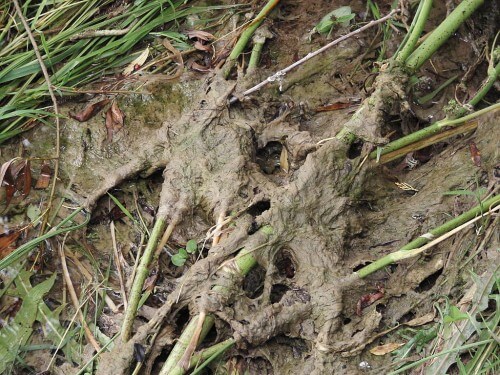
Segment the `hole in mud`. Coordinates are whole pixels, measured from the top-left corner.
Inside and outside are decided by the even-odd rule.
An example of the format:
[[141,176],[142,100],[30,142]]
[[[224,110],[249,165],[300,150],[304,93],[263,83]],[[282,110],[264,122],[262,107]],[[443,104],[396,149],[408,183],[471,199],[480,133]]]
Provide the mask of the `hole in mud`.
[[290,289],[288,286],[281,284],[276,284],[272,286],[270,296],[270,302],[273,303],[278,303],[282,298],[286,292]]
[[416,316],[414,312],[410,311],[405,314],[399,319],[399,323],[402,324],[410,321],[416,317],[414,316]]
[[278,271],[279,275],[290,279],[294,277],[296,272],[296,267],[291,252],[288,250],[282,250],[277,253],[275,260],[275,265]]
[[442,269],[440,269],[423,280],[422,280],[419,285],[415,290],[415,291],[420,293],[426,291],[427,291],[433,288],[438,278],[442,273]]
[[262,295],[264,282],[266,271],[262,266],[255,267],[248,273],[243,281],[243,289],[247,297],[253,299],[257,298]]
[[373,262],[363,262],[365,263],[361,263],[357,265],[357,266],[353,268],[353,272],[357,272],[358,271],[364,267],[372,263]]
[[343,319],[343,325],[347,325],[348,324],[352,321],[351,319],[346,317],[346,318]]
[[256,157],[256,162],[264,173],[270,175],[280,171],[280,158],[282,150],[282,144],[276,141],[272,141],[267,143],[264,147],[257,150]]
[[248,235],[251,235],[257,232],[259,228],[259,226],[256,221],[252,221],[252,222],[248,230],[247,231]]
[[185,325],[188,323],[190,316],[188,307],[184,307],[179,311],[175,320],[175,324],[177,332],[180,333]]
[[376,311],[382,314],[385,312],[386,308],[387,307],[383,304],[377,304],[376,307]]
[[216,326],[214,325],[207,334],[203,342],[206,347],[208,347],[216,343],[217,337],[218,336]]
[[350,145],[350,146],[347,153],[347,157],[352,160],[361,155],[363,144],[362,142],[355,142]]
[[262,200],[250,206],[247,210],[248,213],[254,217],[259,216],[266,211],[270,209],[271,205],[270,201],[268,200]]

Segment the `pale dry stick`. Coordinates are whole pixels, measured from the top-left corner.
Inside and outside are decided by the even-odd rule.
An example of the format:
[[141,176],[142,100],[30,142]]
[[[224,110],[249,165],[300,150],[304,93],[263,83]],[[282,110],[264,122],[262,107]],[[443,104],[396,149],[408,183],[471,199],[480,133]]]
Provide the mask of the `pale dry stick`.
[[[191,358],[193,354],[196,349],[207,313],[203,307],[198,314],[198,319],[197,324],[190,341],[184,352],[183,356],[179,361],[179,366],[187,370],[189,366]],[[216,246],[219,243],[220,239],[221,230],[224,222],[226,210],[224,207],[219,214],[216,226],[212,243],[212,247]]]
[[124,309],[126,310],[128,305],[127,300],[127,296],[125,291],[125,287],[121,265],[116,239],[115,228],[114,221],[111,221],[110,225],[110,229],[113,249],[115,261],[116,266],[120,285],[120,290],[123,302]]
[[[263,81],[242,93],[240,97],[245,97],[258,90],[270,83],[276,81],[281,82],[287,73],[297,67],[314,57],[345,40],[367,29],[384,22],[392,17],[395,13],[399,12],[399,9],[394,9],[388,14],[380,19],[371,21],[366,25],[339,38],[331,42],[319,49],[306,55],[306,56],[294,63],[270,76]],[[228,103],[232,104],[240,100],[238,97],[232,97]]]
[[97,30],[86,30],[71,37],[69,41],[73,41],[81,39],[88,39],[96,37],[121,36],[127,34],[134,26],[139,20],[135,19],[130,26],[124,29]]
[[56,154],[54,158],[54,174],[49,198],[47,204],[48,210],[46,216],[45,215],[40,229],[40,233],[43,234],[48,220],[48,212],[52,204],[59,170],[60,146],[60,131],[59,110],[57,100],[53,90],[52,85],[48,71],[45,65],[37,44],[29,26],[23,14],[20,6],[18,0],[13,0],[16,11],[24,27],[29,38],[47,84],[48,91],[54,108],[56,128]]
[[78,307],[69,322],[68,326],[65,331],[48,365],[46,371],[49,372],[55,360],[57,354],[59,350],[63,345],[65,341],[65,339],[71,329],[71,328],[83,306],[87,303],[90,298],[92,293],[89,293],[88,295],[82,302]]
[[[89,283],[92,283],[93,279],[92,275],[89,271],[73,252],[72,252],[67,249],[66,250],[66,251],[71,259],[75,265],[86,279],[87,279]],[[104,291],[104,299],[106,304],[110,310],[114,313],[118,313],[119,311],[118,307],[116,305],[110,297]]]
[[77,310],[79,318],[84,329],[85,335],[90,344],[93,346],[96,351],[100,351],[100,346],[94,337],[85,319],[81,310],[77,295],[67,268],[66,259],[64,252],[64,241],[59,247],[59,252],[64,279],[65,279],[70,296],[75,309]]

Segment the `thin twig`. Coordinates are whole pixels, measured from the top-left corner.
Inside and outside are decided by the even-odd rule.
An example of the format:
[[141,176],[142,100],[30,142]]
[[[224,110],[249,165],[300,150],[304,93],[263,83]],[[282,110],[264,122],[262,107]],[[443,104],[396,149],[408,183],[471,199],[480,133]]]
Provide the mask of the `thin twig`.
[[97,342],[88,326],[84,316],[81,311],[80,306],[77,295],[67,268],[66,260],[64,252],[64,243],[59,246],[59,252],[63,274],[66,282],[71,299],[75,309],[77,310],[79,318],[84,329],[85,335],[89,343],[93,346],[96,351],[100,351],[100,346]]
[[111,221],[110,226],[110,230],[113,248],[116,266],[117,271],[120,284],[120,289],[123,302],[124,309],[126,310],[128,305],[126,291],[125,292],[125,287],[121,265],[116,239],[115,228],[114,221]]
[[[50,194],[47,203],[48,210],[49,212],[54,197],[59,168],[60,146],[60,129],[59,110],[57,100],[53,90],[51,80],[47,69],[39,50],[38,46],[19,4],[18,0],[13,0],[16,11],[22,23],[29,38],[47,84],[48,91],[54,108],[56,128],[56,155],[54,158],[54,174]],[[41,224],[40,233],[43,233],[48,221],[48,211]]]
[[[278,81],[278,82],[282,81],[285,75],[290,71],[307,61],[339,43],[367,29],[384,22],[390,18],[400,10],[395,9],[385,16],[377,20],[370,21],[368,24],[333,41],[319,49],[306,55],[306,56],[294,63],[270,76],[260,83],[247,90],[241,94],[242,97],[247,96],[254,92],[259,90],[263,87],[272,82]],[[240,100],[238,97],[232,97],[228,103],[232,104]]]

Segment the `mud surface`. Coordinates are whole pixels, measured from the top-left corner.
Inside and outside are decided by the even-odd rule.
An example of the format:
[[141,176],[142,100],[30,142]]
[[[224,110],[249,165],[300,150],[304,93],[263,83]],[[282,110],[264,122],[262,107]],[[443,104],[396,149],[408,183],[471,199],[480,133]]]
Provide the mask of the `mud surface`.
[[[175,83],[153,79],[141,88],[143,95],[118,96],[119,107],[125,112],[125,127],[108,143],[102,116],[81,124],[71,119],[63,121],[60,194],[93,211],[94,218],[83,240],[104,271],[113,256],[108,222],[112,203],[105,193],[109,191],[127,206],[138,221],[140,216],[150,228],[156,215],[176,227],[160,258],[155,288],[140,313],[133,339],[128,345],[116,344],[115,349],[103,357],[99,373],[126,373],[131,365],[134,342],[145,346],[150,353],[146,368],[156,374],[189,317],[203,309],[215,316],[216,324],[205,346],[233,336],[238,342],[212,370],[218,375],[236,369],[254,374],[337,374],[384,373],[391,360],[390,355],[377,357],[367,352],[373,346],[402,339],[394,332],[378,335],[390,328],[433,312],[433,303],[443,294],[454,300],[462,295],[471,268],[478,275],[498,260],[496,236],[483,245],[480,255],[460,268],[484,239],[471,228],[445,241],[421,257],[405,260],[356,282],[348,281],[352,272],[393,251],[476,204],[474,197],[444,195],[451,190],[492,190],[498,178],[498,117],[493,114],[482,117],[476,131],[446,141],[414,155],[417,165],[410,168],[399,160],[383,167],[365,158],[375,145],[425,126],[425,121],[444,117],[443,107],[453,96],[455,85],[451,85],[424,106],[416,104],[415,99],[431,91],[453,75],[466,73],[475,49],[489,39],[469,41],[479,21],[489,17],[483,9],[470,27],[462,29],[422,72],[428,84],[410,91],[405,76],[376,74],[373,69],[380,37],[374,31],[344,42],[286,76],[279,92],[277,84],[231,107],[226,100],[327,42],[326,37],[314,34],[310,43],[306,35],[322,16],[343,3],[326,1],[285,1],[269,26],[275,37],[268,45],[259,70],[255,75],[226,80],[219,74],[185,76]],[[211,286],[222,282],[217,272],[225,260],[242,248],[254,249],[259,266],[235,284],[239,287],[224,298],[210,295]],[[127,217],[116,221],[117,242],[122,253],[125,279],[130,277],[142,236]],[[193,238],[203,249],[198,260],[191,256],[183,268],[173,266],[169,257]],[[26,135],[34,143],[30,153],[37,156],[47,154],[53,130],[41,127]],[[222,230],[220,244],[211,247],[205,236],[221,216],[233,214],[234,220]],[[486,62],[481,62],[472,70],[461,94],[465,97],[476,90],[485,74]],[[109,336],[117,332],[122,314],[105,310],[98,325]],[[359,299],[384,287],[383,297],[357,315]],[[332,138],[346,125],[361,140],[350,146]],[[370,108],[364,112],[357,104],[378,90],[386,102],[361,104]],[[116,304],[120,304],[118,277],[114,268],[109,282]],[[473,141],[482,154],[480,167],[471,160],[469,144]],[[337,111],[316,111],[333,102],[352,103]],[[387,47],[389,56],[395,51],[401,36],[394,34]],[[439,21],[447,10],[438,6],[428,28]],[[349,3],[357,14],[365,13],[365,2],[357,1]],[[162,331],[155,344],[148,336],[158,322]],[[81,109],[87,102],[64,105],[64,113]],[[258,228],[271,225],[274,234],[265,237]],[[71,373],[74,369],[67,363],[55,371]],[[403,191],[394,182],[405,182],[413,189]],[[360,362],[367,361],[372,370],[361,370]],[[67,246],[76,250],[80,245],[69,240]],[[334,30],[333,37],[346,31]]]

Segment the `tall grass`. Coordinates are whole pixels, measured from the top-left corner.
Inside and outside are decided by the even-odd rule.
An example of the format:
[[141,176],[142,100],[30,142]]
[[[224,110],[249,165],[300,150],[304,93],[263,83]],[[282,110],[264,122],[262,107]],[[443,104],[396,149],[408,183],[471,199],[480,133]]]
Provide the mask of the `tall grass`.
[[[138,0],[126,2],[111,0],[25,0],[22,5],[23,11],[43,56],[43,60],[49,71],[54,89],[61,97],[71,92],[71,88],[78,87],[98,80],[104,75],[114,73],[132,61],[140,53],[139,44],[153,41],[152,32],[167,31],[177,22],[190,15],[206,13],[214,10],[228,8],[224,6],[205,7],[189,5],[189,0]],[[14,8],[9,0],[0,4],[0,56],[0,143],[18,134],[50,114],[50,109],[42,107],[48,98],[47,84],[42,76],[40,65],[27,38],[27,34],[16,16]],[[96,37],[85,39],[73,39],[76,35],[88,30],[110,30],[120,30],[129,29],[125,35]]]

